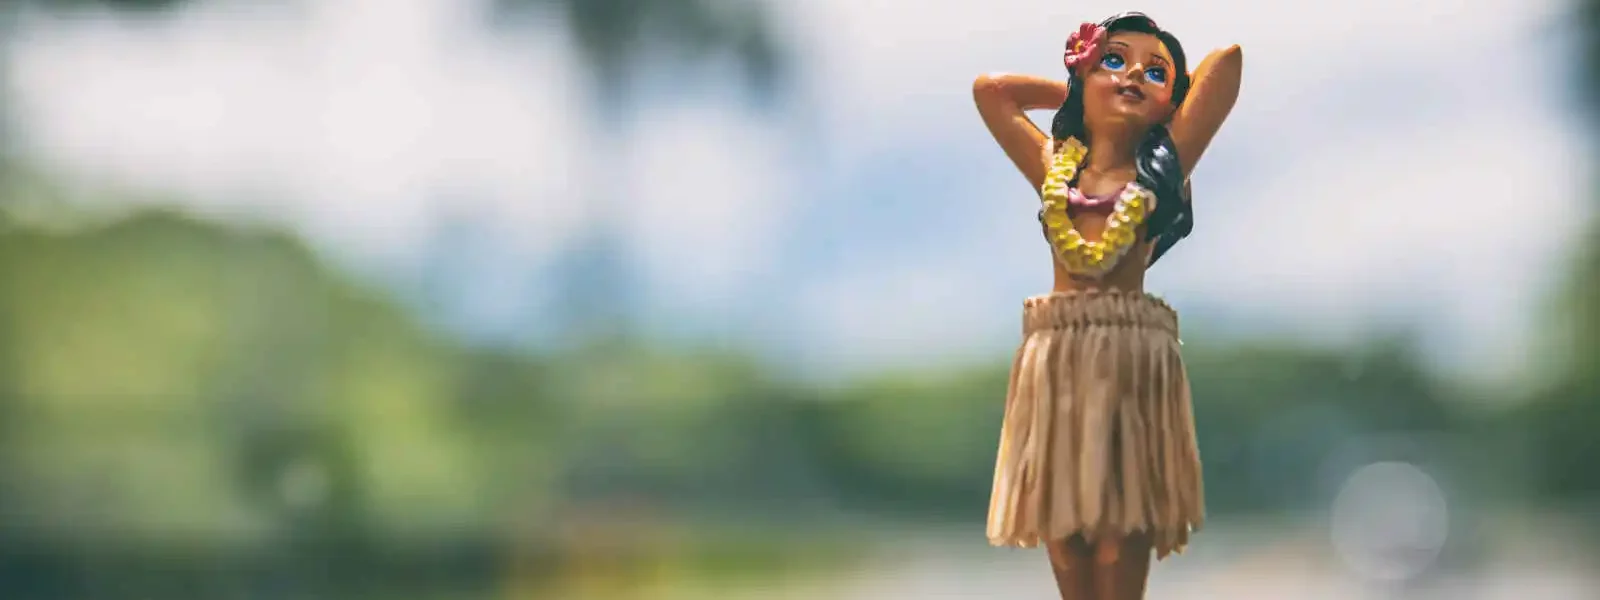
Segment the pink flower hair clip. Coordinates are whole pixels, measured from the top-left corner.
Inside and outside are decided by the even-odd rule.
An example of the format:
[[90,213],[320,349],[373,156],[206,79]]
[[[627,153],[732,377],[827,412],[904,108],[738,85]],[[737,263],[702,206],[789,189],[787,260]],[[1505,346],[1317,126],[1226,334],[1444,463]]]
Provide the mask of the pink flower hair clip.
[[1072,34],[1066,39],[1066,51],[1064,55],[1064,64],[1066,68],[1081,75],[1086,75],[1089,68],[1099,60],[1107,34],[1105,28],[1091,22],[1085,22]]

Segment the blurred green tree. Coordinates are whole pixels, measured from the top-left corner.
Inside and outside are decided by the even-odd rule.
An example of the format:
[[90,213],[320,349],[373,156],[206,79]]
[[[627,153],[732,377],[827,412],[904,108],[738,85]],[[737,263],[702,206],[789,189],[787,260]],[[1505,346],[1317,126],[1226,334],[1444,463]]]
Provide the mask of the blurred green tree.
[[1584,83],[1588,90],[1592,109],[1596,112],[1600,112],[1600,0],[1582,0],[1579,7],[1580,17],[1577,22],[1579,27],[1580,45],[1584,54],[1581,70],[1586,76]]
[[[539,517],[554,494],[556,431],[572,421],[547,394],[550,376],[537,358],[486,350],[467,351],[427,330],[387,296],[329,269],[310,248],[282,232],[205,222],[168,211],[142,211],[101,224],[74,222],[72,228],[0,227],[0,416],[0,579],[26,597],[30,585],[56,585],[93,575],[114,582],[143,575],[138,564],[216,570],[206,576],[238,574],[217,564],[281,559],[273,578],[293,580],[312,572],[345,577],[372,560],[416,561],[444,578],[452,566],[437,555],[463,551],[497,552],[500,524]],[[131,589],[91,590],[91,597],[173,596]],[[28,557],[37,568],[13,568],[15,557]]]
[[[1370,435],[1451,432],[1459,426],[1451,396],[1431,379],[1408,345],[1386,341],[1333,351],[1285,343],[1187,347],[1196,423],[1206,470],[1208,509],[1216,514],[1310,508],[1327,497],[1322,468],[1346,441]],[[818,414],[800,420],[808,446],[836,485],[846,506],[896,514],[959,515],[963,520],[981,512],[988,497],[1007,373],[1003,364],[986,369],[954,373],[921,372],[861,382],[810,408]]]
[[[641,72],[659,72],[726,59],[739,67],[737,75],[757,104],[765,105],[776,98],[787,78],[787,49],[773,23],[771,4],[758,0],[494,0],[490,16],[496,25],[519,29],[555,22],[571,36],[590,81],[586,87],[589,125],[597,139],[625,137],[631,124],[628,112],[640,100],[632,86]],[[558,308],[557,320],[562,323],[568,344],[613,347],[631,333],[634,272],[622,247],[624,237],[611,217],[621,210],[609,168],[587,169],[597,180],[581,186],[589,196],[580,203],[595,216],[567,250],[556,285],[569,303]]]
[[516,25],[531,17],[539,21],[553,15],[571,35],[593,79],[599,105],[609,108],[627,104],[627,81],[640,67],[660,68],[668,65],[661,60],[667,58],[691,63],[717,56],[731,58],[742,66],[742,75],[752,91],[765,95],[778,89],[786,74],[785,48],[774,29],[768,6],[758,0],[735,2],[712,0],[495,0],[495,19]]
[[[1534,399],[1521,409],[1516,428],[1525,433],[1545,492],[1569,499],[1592,499],[1600,494],[1600,472],[1589,462],[1600,453],[1600,407],[1600,355],[1600,221],[1591,217],[1588,228],[1591,233],[1579,241],[1564,290],[1551,317],[1557,324],[1552,328],[1564,343],[1550,359],[1557,364],[1555,380],[1536,392]],[[1581,55],[1576,63],[1591,136],[1600,134],[1600,0],[1581,0],[1576,9],[1578,18],[1573,21]],[[1598,181],[1590,193],[1600,193]]]

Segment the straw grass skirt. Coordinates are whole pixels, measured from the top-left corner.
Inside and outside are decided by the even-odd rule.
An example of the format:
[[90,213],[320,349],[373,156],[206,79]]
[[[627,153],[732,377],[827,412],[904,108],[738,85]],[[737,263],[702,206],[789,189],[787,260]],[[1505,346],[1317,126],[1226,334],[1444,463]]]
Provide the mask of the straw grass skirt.
[[1089,541],[1141,532],[1149,534],[1158,559],[1183,549],[1191,531],[1200,529],[1204,516],[1202,474],[1193,422],[1189,384],[1180,354],[1177,313],[1158,298],[1144,293],[1098,290],[1048,294],[1027,299],[1024,310],[1024,339],[1011,370],[986,533],[992,545],[1029,547],[1078,535]]

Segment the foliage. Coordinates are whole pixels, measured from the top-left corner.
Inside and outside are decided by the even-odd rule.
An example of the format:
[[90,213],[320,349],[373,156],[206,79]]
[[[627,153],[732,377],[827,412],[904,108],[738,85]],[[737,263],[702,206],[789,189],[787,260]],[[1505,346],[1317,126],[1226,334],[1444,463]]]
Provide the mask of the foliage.
[[741,65],[746,82],[762,97],[774,91],[786,76],[785,46],[780,42],[767,6],[756,0],[729,2],[714,0],[495,0],[496,15],[514,22],[516,16],[554,14],[573,37],[604,97],[618,93],[636,66],[660,68],[663,56],[692,61],[718,56],[729,57]]
[[[1541,490],[1558,497],[1600,498],[1600,480],[1588,458],[1600,455],[1600,411],[1595,408],[1600,400],[1600,371],[1593,366],[1600,363],[1600,240],[1600,234],[1581,237],[1554,316],[1565,343],[1551,359],[1560,365],[1554,381],[1536,390],[1525,406],[1513,412],[1506,424],[1529,435]],[[1600,123],[1600,0],[1582,0],[1575,8],[1578,17],[1575,21],[1581,55],[1577,62],[1591,126]],[[1600,233],[1600,220],[1590,215],[1588,230]],[[1600,132],[1600,128],[1591,127],[1591,134]]]
[[1577,31],[1580,38],[1580,51],[1582,55],[1579,63],[1583,79],[1582,84],[1586,89],[1591,109],[1591,116],[1600,115],[1600,0],[1580,0],[1576,9],[1578,16],[1576,20]]
[[127,14],[148,14],[168,11],[185,4],[191,0],[22,0],[22,4],[29,5],[52,11],[68,11],[105,8]]
[[[580,501],[627,493],[693,505],[721,498],[774,503],[811,487],[813,495],[888,497],[891,511],[902,501],[932,507],[952,497],[967,505],[985,495],[1006,372],[998,365],[972,371],[886,375],[832,391],[779,382],[738,354],[689,354],[622,347],[541,357],[463,347],[428,332],[380,293],[327,270],[300,244],[275,232],[215,226],[169,212],[152,211],[96,229],[59,233],[13,228],[0,237],[0,308],[6,423],[28,423],[25,434],[6,437],[12,477],[23,477],[21,501],[40,511],[69,509],[74,497],[127,498],[129,504],[98,512],[110,530],[177,517],[168,509],[179,496],[197,503],[181,513],[198,531],[229,532],[228,522],[270,522],[272,513],[245,500],[266,494],[276,472],[301,459],[342,465],[353,513],[379,527],[467,526],[487,508],[472,498],[497,497],[491,487],[558,477]],[[1191,355],[1198,418],[1215,455],[1229,456],[1228,444],[1278,432],[1327,428],[1329,420],[1295,421],[1292,415],[1317,410],[1337,417],[1347,431],[1448,429],[1453,426],[1448,402],[1408,358],[1391,349],[1356,355],[1276,347],[1194,348]],[[132,446],[169,465],[160,473],[142,473],[121,463]],[[194,490],[148,504],[138,498],[157,491]],[[1293,432],[1272,443],[1303,444],[1308,438]]]

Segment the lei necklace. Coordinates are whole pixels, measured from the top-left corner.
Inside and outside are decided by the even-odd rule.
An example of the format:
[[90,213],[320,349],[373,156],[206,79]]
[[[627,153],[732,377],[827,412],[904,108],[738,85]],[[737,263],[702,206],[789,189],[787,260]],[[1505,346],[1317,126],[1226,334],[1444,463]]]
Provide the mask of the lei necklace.
[[1070,273],[1098,277],[1111,270],[1137,241],[1136,229],[1144,223],[1151,193],[1136,182],[1130,181],[1117,196],[1112,211],[1106,218],[1106,226],[1099,241],[1086,240],[1073,224],[1068,213],[1070,199],[1075,191],[1069,186],[1087,153],[1087,148],[1075,138],[1069,137],[1060,151],[1056,153],[1041,189],[1041,218],[1053,250]]

